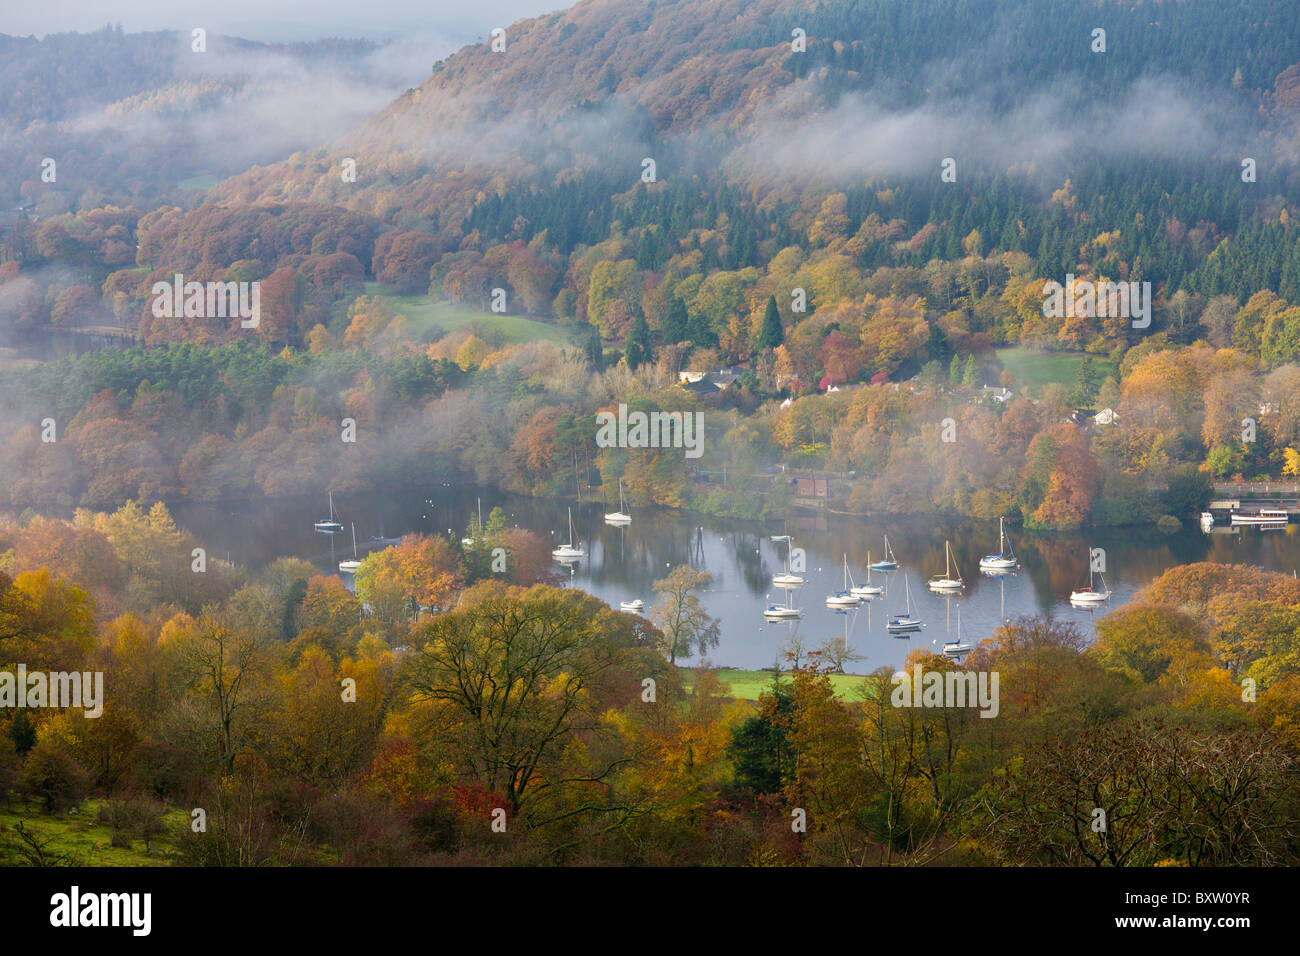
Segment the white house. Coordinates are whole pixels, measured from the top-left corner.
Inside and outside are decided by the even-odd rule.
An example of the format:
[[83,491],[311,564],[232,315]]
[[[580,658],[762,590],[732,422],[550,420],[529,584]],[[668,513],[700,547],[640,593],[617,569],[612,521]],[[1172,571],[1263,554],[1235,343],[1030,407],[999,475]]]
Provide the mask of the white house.
[[1107,407],[1098,412],[1093,419],[1094,423],[1098,425],[1117,425],[1118,417],[1113,408]]

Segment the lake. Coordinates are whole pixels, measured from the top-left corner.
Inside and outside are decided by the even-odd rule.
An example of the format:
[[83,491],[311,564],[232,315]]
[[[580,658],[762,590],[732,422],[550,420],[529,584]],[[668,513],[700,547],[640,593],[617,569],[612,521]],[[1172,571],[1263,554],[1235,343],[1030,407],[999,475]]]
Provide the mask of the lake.
[[[882,666],[898,667],[914,647],[938,650],[956,634],[960,606],[962,638],[973,643],[988,636],[1001,622],[1026,615],[1049,614],[1092,633],[1096,618],[1128,601],[1143,586],[1172,566],[1199,561],[1248,564],[1291,573],[1300,565],[1300,524],[1277,530],[1217,528],[1209,535],[1194,526],[1166,536],[1148,527],[1095,530],[1086,534],[1031,534],[1008,528],[1022,568],[1006,576],[988,577],[978,571],[979,556],[998,550],[998,522],[910,518],[887,521],[808,514],[770,525],[686,515],[666,510],[632,510],[632,524],[621,528],[603,523],[604,503],[573,504],[575,530],[587,556],[569,568],[569,583],[613,604],[637,598],[653,603],[653,582],[682,562],[708,570],[714,578],[702,601],[721,624],[721,641],[708,656],[714,665],[750,668],[772,666],[793,633],[810,649],[830,637],[847,637],[860,658],[848,669],[861,674]],[[499,504],[512,525],[531,529],[557,545],[567,541],[567,502],[445,487],[424,499],[404,500],[388,496],[335,494],[335,507],[346,531],[332,537],[315,532],[311,524],[329,509],[325,501],[287,500],[173,506],[176,521],[204,542],[210,553],[256,568],[282,556],[297,556],[331,573],[352,550],[348,525],[354,521],[363,552],[373,536],[390,540],[407,533],[462,534],[481,498],[484,517]],[[846,612],[826,608],[824,601],[843,585],[843,554],[856,583],[865,583],[867,562],[881,558],[887,533],[901,569],[872,575],[873,583],[887,587],[887,593]],[[788,533],[806,553],[805,585],[793,591],[792,603],[804,612],[797,622],[767,622],[761,614],[769,603],[785,603],[785,591],[772,585],[772,576],[785,568],[786,544],[770,538]],[[1068,604],[1069,591],[1087,584],[1089,548],[1105,550],[1105,579],[1114,594],[1098,609],[1078,609]],[[932,593],[924,582],[944,571],[944,541],[948,540],[967,589],[959,596]],[[905,578],[923,631],[894,637],[884,629],[889,616],[904,608]]]

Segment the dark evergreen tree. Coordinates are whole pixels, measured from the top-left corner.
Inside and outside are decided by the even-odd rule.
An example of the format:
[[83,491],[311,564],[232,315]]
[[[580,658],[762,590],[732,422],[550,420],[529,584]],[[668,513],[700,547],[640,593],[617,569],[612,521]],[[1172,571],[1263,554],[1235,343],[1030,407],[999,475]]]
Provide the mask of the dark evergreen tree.
[[649,327],[644,316],[639,313],[627,337],[625,349],[625,357],[629,368],[634,369],[654,359]]
[[600,333],[595,326],[590,326],[585,341],[584,350],[588,363],[594,371],[599,372],[604,370],[604,356]]
[[759,349],[775,348],[784,342],[784,333],[780,315],[775,297],[770,295],[766,307],[763,322],[758,340]]
[[685,304],[679,296],[674,293],[670,300],[664,317],[663,330],[663,343],[668,344],[674,344],[687,339],[689,334],[688,326],[689,318]]

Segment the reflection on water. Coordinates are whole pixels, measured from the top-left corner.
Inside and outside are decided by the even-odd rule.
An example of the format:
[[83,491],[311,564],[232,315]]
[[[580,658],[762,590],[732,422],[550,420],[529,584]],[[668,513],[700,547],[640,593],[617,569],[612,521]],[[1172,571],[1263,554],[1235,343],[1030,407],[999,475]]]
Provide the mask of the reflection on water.
[[[979,573],[978,558],[998,550],[998,522],[912,518],[881,520],[808,515],[763,525],[633,508],[629,527],[604,524],[604,502],[573,504],[574,534],[588,555],[570,567],[570,583],[614,605],[637,598],[653,604],[653,582],[682,562],[710,571],[714,579],[703,600],[707,610],[721,621],[721,643],[709,656],[714,664],[750,668],[772,666],[793,633],[810,649],[829,638],[846,637],[857,655],[850,669],[862,673],[884,666],[898,667],[914,647],[937,651],[956,636],[957,606],[961,607],[963,640],[978,643],[1004,620],[1046,612],[1091,632],[1098,617],[1130,600],[1140,588],[1172,566],[1199,561],[1252,564],[1289,573],[1300,566],[1300,525],[1278,530],[1218,529],[1208,536],[1193,526],[1169,536],[1149,528],[1100,530],[1086,534],[1033,535],[1008,527],[1022,568],[996,577]],[[209,552],[256,568],[282,555],[302,557],[331,572],[352,549],[349,531],[330,537],[315,533],[311,524],[328,507],[325,502],[295,500],[254,503],[188,504],[174,507],[175,519],[208,546]],[[391,496],[334,494],[335,506],[345,527],[355,522],[361,552],[413,532],[461,535],[477,506],[478,492],[442,488],[424,500],[394,500]],[[482,509],[502,506],[511,524],[534,530],[556,546],[567,541],[567,502],[538,500],[482,491]],[[866,583],[868,554],[879,560],[887,533],[900,570],[872,573],[871,580],[887,592],[845,612],[826,607],[825,599],[842,588],[844,553],[856,583]],[[792,603],[804,613],[795,621],[765,621],[762,611],[770,604],[785,604],[786,594],[771,581],[785,566],[787,545],[770,537],[789,533],[808,557],[803,586],[793,590]],[[1071,607],[1069,591],[1087,585],[1090,548],[1104,551],[1106,581],[1113,593],[1109,602],[1095,609]],[[966,588],[955,596],[932,593],[925,582],[944,571],[944,540],[949,540]],[[903,576],[907,575],[914,612],[926,624],[922,631],[894,636],[884,630],[889,617],[905,609]]]

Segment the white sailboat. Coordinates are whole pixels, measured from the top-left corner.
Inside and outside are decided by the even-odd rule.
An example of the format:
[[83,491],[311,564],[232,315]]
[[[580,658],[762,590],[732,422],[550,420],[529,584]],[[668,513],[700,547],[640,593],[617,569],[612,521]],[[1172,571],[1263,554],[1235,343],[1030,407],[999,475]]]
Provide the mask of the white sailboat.
[[956,577],[951,576],[955,563],[952,559],[949,541],[945,541],[945,575],[933,577],[928,583],[931,590],[946,592],[958,591],[964,588],[964,582],[961,577],[959,568],[956,572]]
[[764,618],[775,620],[801,618],[801,610],[792,606],[793,590],[786,590],[786,605],[769,604],[763,613]]
[[987,555],[980,559],[979,566],[982,571],[991,572],[1005,571],[1013,569],[1019,565],[1009,539],[1004,532],[1004,519],[1000,517],[999,522],[999,553]]
[[884,591],[883,587],[871,585],[871,572],[870,553],[868,552],[867,584],[859,586],[855,585],[850,587],[850,593],[856,596],[867,598],[882,595]]
[[885,629],[892,633],[899,633],[919,630],[924,625],[914,614],[910,599],[910,586],[904,574],[906,602],[906,611],[895,615],[888,622]]
[[340,532],[343,528],[342,524],[336,518],[332,501],[332,490],[329,494],[329,517],[326,519],[320,519],[314,523],[314,527],[317,532],[329,534],[334,534]]
[[604,515],[604,521],[609,524],[614,525],[625,525],[630,524],[632,520],[631,516],[624,511],[624,499],[621,478],[619,480],[619,500],[620,502],[618,511]]
[[351,523],[352,541],[354,554],[353,559],[347,559],[340,561],[338,565],[340,572],[347,573],[355,573],[360,567],[362,563],[358,556],[355,531],[355,523]]
[[571,508],[570,506],[568,513],[569,541],[552,551],[553,557],[561,561],[573,561],[585,557],[585,551],[581,548],[575,547],[573,543],[574,539]]
[[1101,590],[1096,589],[1093,584],[1094,576],[1091,551],[1089,551],[1089,584],[1087,588],[1077,589],[1071,592],[1070,601],[1074,604],[1090,605],[1103,603],[1109,599],[1111,595],[1104,578],[1104,574],[1096,572],[1101,579]]
[[887,535],[884,535],[884,541],[886,556],[883,560],[869,564],[870,569],[881,571],[886,571],[897,570],[899,566],[892,551]]
[[847,562],[847,554],[844,554],[844,576],[843,589],[832,595],[828,595],[826,599],[827,606],[840,608],[845,607],[857,607],[861,599],[851,588],[850,575]]
[[957,609],[957,634],[955,640],[945,642],[942,653],[947,656],[954,657],[961,657],[973,649],[973,645],[969,643],[963,642],[961,635],[961,625],[960,604]]
[[803,585],[804,581],[802,576],[792,573],[790,569],[790,558],[793,548],[793,540],[791,536],[773,536],[772,540],[776,541],[785,540],[788,544],[785,572],[776,574],[773,579],[774,585],[781,587],[791,587]]

